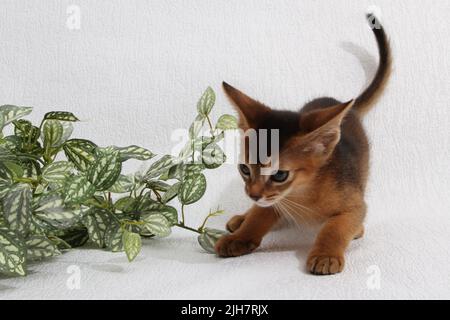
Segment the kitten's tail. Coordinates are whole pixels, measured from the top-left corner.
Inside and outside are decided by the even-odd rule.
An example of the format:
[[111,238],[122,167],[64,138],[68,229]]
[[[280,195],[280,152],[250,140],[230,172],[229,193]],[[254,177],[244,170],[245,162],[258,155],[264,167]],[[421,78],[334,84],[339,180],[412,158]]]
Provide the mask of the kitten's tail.
[[373,14],[369,13],[366,16],[370,26],[372,29],[377,42],[379,54],[379,66],[374,78],[370,84],[360,95],[355,101],[353,108],[361,117],[366,114],[376,102],[381,95],[388,81],[391,71],[392,63],[391,50],[388,39],[382,26],[377,18]]

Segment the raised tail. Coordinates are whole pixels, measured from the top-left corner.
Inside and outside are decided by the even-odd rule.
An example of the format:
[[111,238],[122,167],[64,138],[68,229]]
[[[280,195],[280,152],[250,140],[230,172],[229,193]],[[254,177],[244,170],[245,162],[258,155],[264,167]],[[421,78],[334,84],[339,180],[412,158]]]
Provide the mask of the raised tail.
[[367,19],[371,28],[372,28],[374,34],[377,42],[379,54],[379,64],[378,69],[374,78],[370,84],[355,100],[353,110],[355,111],[361,116],[366,114],[376,102],[381,95],[387,83],[390,76],[392,64],[391,47],[390,49],[389,41],[382,26],[377,18],[372,14],[367,14]]

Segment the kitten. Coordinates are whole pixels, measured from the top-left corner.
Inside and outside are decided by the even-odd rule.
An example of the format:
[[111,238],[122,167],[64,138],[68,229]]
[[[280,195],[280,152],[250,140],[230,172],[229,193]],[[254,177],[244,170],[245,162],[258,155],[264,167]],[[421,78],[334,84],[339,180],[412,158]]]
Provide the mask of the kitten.
[[[238,256],[249,253],[259,246],[262,239],[283,215],[301,221],[320,223],[321,228],[307,259],[307,269],[314,274],[336,274],[344,269],[344,252],[351,240],[362,237],[364,230],[363,223],[366,212],[364,194],[368,173],[369,147],[367,138],[360,120],[370,109],[380,96],[388,80],[391,69],[391,53],[387,36],[375,16],[370,14],[366,16],[370,23],[378,45],[379,55],[379,67],[373,80],[366,90],[354,100],[343,103],[328,97],[318,98],[306,104],[299,112],[274,110],[253,99],[223,81],[223,87],[239,114],[239,127],[245,131],[249,129],[279,129],[279,170],[271,175],[262,175],[261,170],[265,165],[244,163],[239,165],[239,171],[245,183],[246,194],[256,203],[244,214],[235,216],[227,223],[227,228],[231,233],[219,239],[215,247],[217,254],[224,257]],[[245,157],[248,161],[248,143],[244,143]]]

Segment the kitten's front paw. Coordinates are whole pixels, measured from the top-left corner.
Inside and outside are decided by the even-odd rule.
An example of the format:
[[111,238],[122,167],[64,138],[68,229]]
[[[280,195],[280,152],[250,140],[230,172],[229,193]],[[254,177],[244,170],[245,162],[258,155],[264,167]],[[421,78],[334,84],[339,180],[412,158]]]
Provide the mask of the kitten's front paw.
[[226,225],[227,230],[231,232],[233,232],[237,230],[240,227],[243,222],[245,218],[245,216],[243,215],[235,215],[230,219]]
[[318,275],[329,275],[338,273],[343,270],[345,261],[343,256],[318,255],[312,255],[308,257],[307,263],[307,267],[309,271],[313,274]]
[[222,257],[234,257],[243,255],[252,252],[256,247],[257,249],[257,244],[251,241],[241,240],[237,238],[233,237],[233,235],[225,235],[216,242],[215,249],[217,254]]

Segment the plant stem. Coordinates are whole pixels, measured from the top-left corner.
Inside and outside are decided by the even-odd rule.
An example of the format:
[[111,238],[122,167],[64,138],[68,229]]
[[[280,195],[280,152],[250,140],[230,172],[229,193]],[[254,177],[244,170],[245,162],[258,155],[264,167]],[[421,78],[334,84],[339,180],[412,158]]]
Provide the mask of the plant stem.
[[211,121],[208,115],[206,117],[208,124],[209,125],[211,134],[213,138],[215,138],[214,131]]
[[181,208],[182,218],[181,225],[183,225],[184,227],[185,221],[185,217],[184,208],[184,204],[182,204]]
[[15,182],[19,182],[35,184],[39,184],[39,181],[36,180],[31,178],[14,178],[14,179]]
[[180,224],[175,224],[175,226],[188,230],[194,232],[201,234],[201,231],[198,230],[184,225],[185,224],[178,223]]
[[211,214],[208,214],[205,218],[202,224],[201,225],[198,229],[200,231],[202,231],[204,228],[206,224],[206,223],[211,216]]

